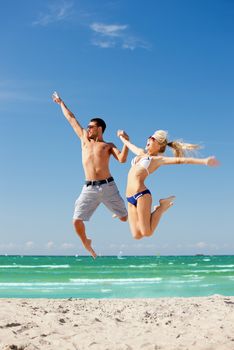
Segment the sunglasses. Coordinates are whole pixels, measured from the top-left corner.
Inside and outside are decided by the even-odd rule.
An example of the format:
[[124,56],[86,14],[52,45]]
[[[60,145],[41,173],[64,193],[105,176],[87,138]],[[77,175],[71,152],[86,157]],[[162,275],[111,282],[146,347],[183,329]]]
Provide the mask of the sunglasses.
[[87,129],[91,129],[95,127],[97,127],[97,125],[89,125],[88,124]]
[[153,140],[151,141],[156,141],[156,138],[152,137],[154,136],[150,136],[147,138]]

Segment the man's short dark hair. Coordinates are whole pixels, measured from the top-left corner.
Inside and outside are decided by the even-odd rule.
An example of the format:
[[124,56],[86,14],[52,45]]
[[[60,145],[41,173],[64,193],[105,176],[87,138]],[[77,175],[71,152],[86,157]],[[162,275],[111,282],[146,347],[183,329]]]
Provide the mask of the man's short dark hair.
[[100,118],[94,118],[89,121],[94,122],[96,122],[96,124],[99,128],[99,125],[102,129],[103,134],[106,128],[106,124],[104,120]]

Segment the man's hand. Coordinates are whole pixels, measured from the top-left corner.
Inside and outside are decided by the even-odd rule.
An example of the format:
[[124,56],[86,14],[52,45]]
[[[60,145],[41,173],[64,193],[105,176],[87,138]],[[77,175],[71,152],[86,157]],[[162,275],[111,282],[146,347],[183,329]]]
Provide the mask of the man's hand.
[[127,140],[129,140],[129,136],[127,134],[124,130],[118,130],[117,132],[117,136],[120,137],[121,136]]
[[52,98],[54,102],[60,105],[62,101],[62,100],[58,94],[59,93],[55,92],[52,94]]

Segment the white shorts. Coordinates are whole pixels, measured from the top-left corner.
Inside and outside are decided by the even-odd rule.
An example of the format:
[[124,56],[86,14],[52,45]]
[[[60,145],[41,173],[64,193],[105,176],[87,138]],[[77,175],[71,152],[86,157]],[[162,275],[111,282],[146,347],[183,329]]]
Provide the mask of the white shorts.
[[101,202],[111,211],[119,217],[123,217],[127,216],[127,211],[125,206],[124,201],[120,195],[117,187],[114,181],[111,182],[107,183],[97,186],[91,186],[84,185],[81,193],[75,203],[75,208],[74,212],[73,219],[79,219],[83,221],[88,221],[92,215]]

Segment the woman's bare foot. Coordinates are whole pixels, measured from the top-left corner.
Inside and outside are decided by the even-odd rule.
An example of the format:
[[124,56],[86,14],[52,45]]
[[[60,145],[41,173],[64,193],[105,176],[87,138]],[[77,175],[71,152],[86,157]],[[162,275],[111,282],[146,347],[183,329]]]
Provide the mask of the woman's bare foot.
[[91,239],[87,239],[86,242],[85,244],[84,242],[84,247],[85,247],[87,251],[89,251],[93,258],[95,259],[97,256],[96,252],[94,251],[91,245],[91,241],[92,243]]
[[159,209],[160,207],[160,205],[157,205],[152,208],[154,208],[153,212]]
[[176,197],[175,196],[171,196],[164,199],[160,199],[159,201],[160,205],[160,207],[163,211],[164,212],[170,208],[173,204],[173,200],[174,201]]

